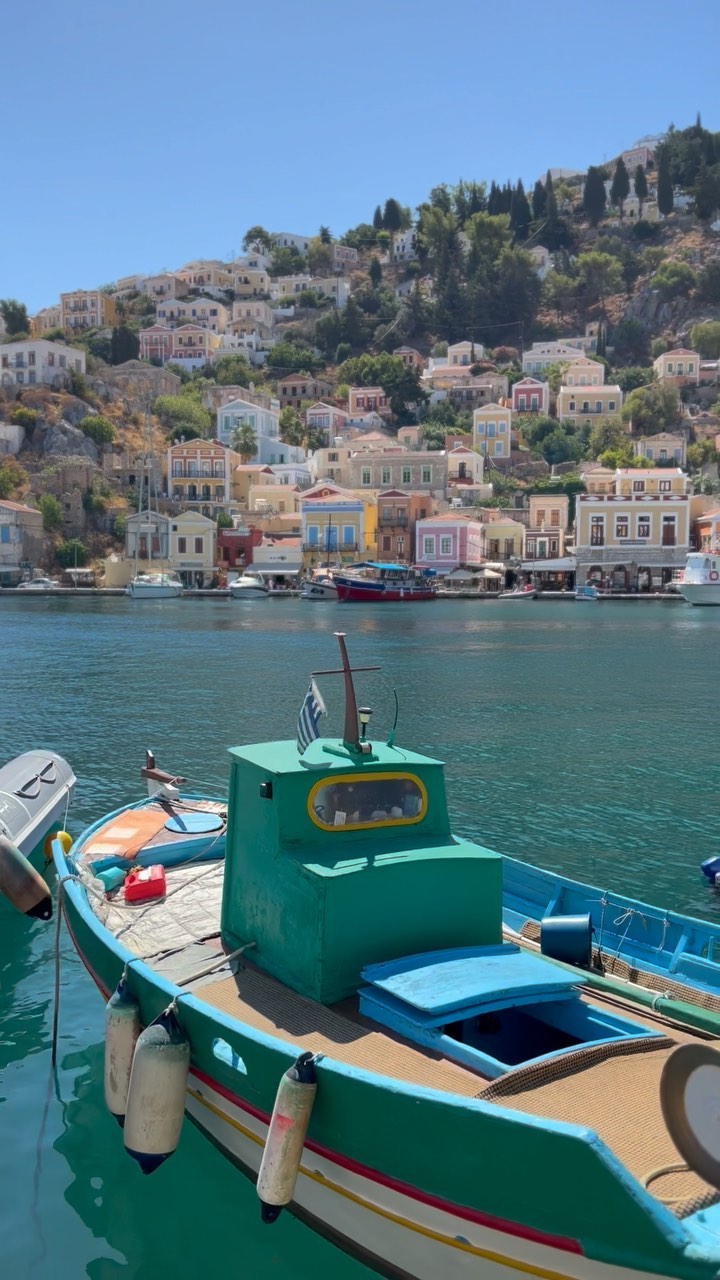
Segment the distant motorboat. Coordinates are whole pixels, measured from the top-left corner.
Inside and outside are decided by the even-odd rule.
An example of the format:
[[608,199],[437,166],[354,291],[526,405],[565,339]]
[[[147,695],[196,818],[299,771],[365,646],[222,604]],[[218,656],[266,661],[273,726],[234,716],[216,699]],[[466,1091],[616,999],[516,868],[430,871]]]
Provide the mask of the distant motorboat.
[[76,782],[75,774],[65,759],[52,751],[35,750],[21,754],[0,768],[0,836],[5,836],[25,857],[29,857],[51,831],[56,830],[64,821]]
[[704,606],[720,605],[720,552],[706,552],[692,552],[688,553],[683,580],[676,585],[680,593],[691,605]]
[[380,562],[368,562],[355,566],[353,571],[345,574],[336,574],[335,579],[339,601],[368,602],[406,602],[432,600],[437,597],[437,582],[433,571],[412,566]]
[[137,573],[131,580],[127,588],[127,595],[135,599],[162,599],[178,597],[183,593],[183,584],[174,574],[161,572]]
[[307,581],[304,585],[299,597],[306,600],[323,601],[338,601],[338,589],[332,577],[327,572],[321,572]]
[[526,584],[521,587],[516,587],[510,590],[499,593],[498,598],[505,601],[514,600],[532,600],[536,598],[538,593],[536,587],[531,584]]
[[601,594],[598,588],[591,584],[576,587],[575,594],[575,599],[579,601],[595,601],[599,599]]
[[269,588],[259,575],[245,572],[228,586],[232,599],[266,599],[269,595]]

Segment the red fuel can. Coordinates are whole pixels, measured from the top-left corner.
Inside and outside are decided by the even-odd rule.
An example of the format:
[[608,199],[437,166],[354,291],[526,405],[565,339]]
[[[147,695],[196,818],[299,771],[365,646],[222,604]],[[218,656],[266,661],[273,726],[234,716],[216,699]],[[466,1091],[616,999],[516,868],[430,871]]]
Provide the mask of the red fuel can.
[[124,883],[124,899],[129,902],[138,902],[163,897],[166,892],[166,881],[165,868],[161,865],[151,865],[153,866],[139,868],[130,872]]

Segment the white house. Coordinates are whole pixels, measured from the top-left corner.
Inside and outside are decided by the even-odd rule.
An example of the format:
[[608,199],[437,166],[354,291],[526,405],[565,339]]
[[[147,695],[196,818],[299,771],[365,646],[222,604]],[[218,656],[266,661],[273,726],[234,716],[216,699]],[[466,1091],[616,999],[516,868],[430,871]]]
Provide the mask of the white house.
[[226,445],[232,445],[234,430],[243,423],[249,424],[255,432],[257,440],[257,449],[250,462],[255,464],[270,465],[285,463],[304,463],[306,454],[301,447],[284,444],[279,437],[279,404],[275,407],[267,408],[237,397],[218,410],[217,419],[217,440]]
[[4,387],[41,385],[53,387],[63,386],[67,381],[71,372],[84,373],[86,366],[85,350],[44,339],[30,339],[25,341],[0,344],[0,385]]
[[568,342],[552,341],[534,343],[527,351],[523,352],[522,363],[523,373],[533,374],[542,372],[550,366],[562,362],[577,359],[578,355],[583,349],[583,339],[578,339],[576,344]]
[[309,235],[305,235],[283,232],[271,233],[271,240],[274,245],[279,248],[293,248],[302,254],[306,254],[309,246],[310,241],[313,237]]

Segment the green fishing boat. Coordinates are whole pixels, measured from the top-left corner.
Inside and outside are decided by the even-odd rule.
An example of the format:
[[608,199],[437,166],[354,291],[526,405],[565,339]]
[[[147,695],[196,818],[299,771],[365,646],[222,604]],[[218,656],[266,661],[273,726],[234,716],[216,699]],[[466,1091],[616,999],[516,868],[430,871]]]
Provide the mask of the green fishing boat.
[[[357,707],[343,636],[340,672],[315,672],[299,722],[299,739],[233,748],[224,860],[203,860],[203,823],[209,840],[218,840],[218,814],[194,805],[187,858],[156,868],[138,836],[135,805],[112,817],[112,843],[124,883],[111,891],[98,878],[98,849],[107,851],[108,818],[102,818],[65,852],[59,840],[53,845],[65,916],[78,953],[108,1004],[105,1088],[108,1104],[124,1128],[117,1135],[145,1173],[158,1168],[180,1142],[183,1112],[236,1168],[257,1181],[262,1215],[269,1225],[284,1207],[381,1275],[397,1280],[532,1275],[554,1280],[625,1280],[632,1274],[709,1278],[720,1270],[720,1151],[718,1097],[720,1023],[704,1031],[607,989],[590,988],[579,973],[502,934],[502,856],[450,832],[442,762],[395,744],[369,741],[370,709]],[[346,708],[343,740],[318,737],[321,702],[314,678],[344,676]],[[176,832],[178,817],[174,779],[155,770],[154,841],[166,802]]]

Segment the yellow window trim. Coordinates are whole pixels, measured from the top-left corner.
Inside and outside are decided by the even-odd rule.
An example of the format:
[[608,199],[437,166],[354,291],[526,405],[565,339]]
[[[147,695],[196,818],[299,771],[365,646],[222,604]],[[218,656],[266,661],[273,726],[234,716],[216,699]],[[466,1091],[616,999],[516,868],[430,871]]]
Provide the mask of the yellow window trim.
[[[308,797],[308,813],[313,824],[323,831],[337,832],[347,830],[379,829],[387,827],[394,828],[406,825],[413,825],[423,820],[427,812],[427,790],[420,778],[410,773],[384,772],[361,774],[353,773],[326,776],[313,785]],[[421,796],[421,808],[419,814],[411,817],[396,818],[384,821],[347,823],[337,826],[323,822],[315,813],[314,803],[317,793],[326,786],[347,783],[360,786],[365,780],[380,781],[411,781],[417,786]]]

